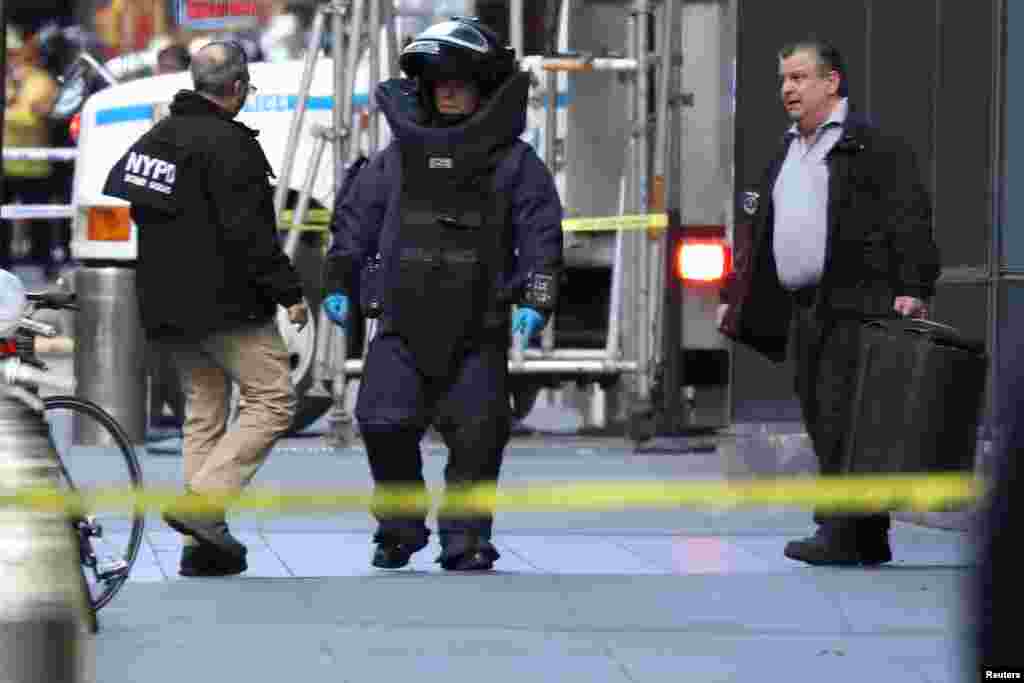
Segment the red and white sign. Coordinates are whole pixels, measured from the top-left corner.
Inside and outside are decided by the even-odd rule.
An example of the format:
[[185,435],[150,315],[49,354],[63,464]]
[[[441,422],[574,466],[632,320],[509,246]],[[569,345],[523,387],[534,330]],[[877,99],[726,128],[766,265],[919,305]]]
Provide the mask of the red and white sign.
[[256,0],[179,0],[178,23],[183,26],[210,28],[247,24],[256,21],[258,17],[258,4]]

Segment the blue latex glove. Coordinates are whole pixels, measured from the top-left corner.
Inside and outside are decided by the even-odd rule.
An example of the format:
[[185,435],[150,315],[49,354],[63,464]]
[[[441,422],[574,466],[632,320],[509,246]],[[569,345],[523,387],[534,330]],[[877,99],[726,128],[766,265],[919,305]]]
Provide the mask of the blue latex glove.
[[524,350],[530,339],[543,330],[545,323],[545,317],[540,313],[534,309],[529,307],[519,307],[516,312],[513,318],[512,327],[513,334],[516,335],[520,349]]
[[348,296],[338,293],[332,293],[325,298],[323,302],[323,308],[328,318],[337,325],[343,328],[346,326],[349,312],[349,300]]

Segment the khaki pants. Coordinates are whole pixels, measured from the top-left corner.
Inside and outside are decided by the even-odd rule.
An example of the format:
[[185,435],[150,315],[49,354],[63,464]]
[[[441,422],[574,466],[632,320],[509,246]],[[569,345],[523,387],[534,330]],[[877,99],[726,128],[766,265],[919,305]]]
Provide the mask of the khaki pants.
[[[296,409],[297,399],[291,380],[287,350],[275,322],[265,322],[211,335],[197,342],[166,344],[181,380],[186,399],[183,435],[184,477],[187,488],[197,492],[234,494],[247,485],[264,462],[275,442],[289,429]],[[238,421],[228,429],[231,381],[237,382],[240,388]]]

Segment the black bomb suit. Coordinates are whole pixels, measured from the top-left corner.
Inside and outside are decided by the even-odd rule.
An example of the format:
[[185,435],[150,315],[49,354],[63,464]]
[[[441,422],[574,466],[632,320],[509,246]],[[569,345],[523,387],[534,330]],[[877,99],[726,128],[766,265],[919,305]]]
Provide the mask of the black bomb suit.
[[[432,420],[451,451],[444,477],[449,488],[496,482],[510,429],[507,358],[511,304],[527,304],[547,312],[554,306],[562,262],[562,207],[552,176],[531,147],[518,139],[525,129],[529,75],[517,71],[485,101],[479,111],[457,126],[429,127],[415,81],[398,79],[380,84],[375,95],[396,139],[360,172],[342,204],[335,210],[334,239],[327,261],[326,290],[360,295],[364,306],[377,295],[382,304],[380,328],[369,350],[356,412],[376,483],[423,486],[419,441]],[[443,563],[484,546],[491,552],[492,514],[466,517],[442,509],[438,517]],[[374,510],[380,525],[376,541],[422,546],[428,534],[422,513],[401,518]],[[367,260],[380,253],[380,268],[371,287],[359,280]]]

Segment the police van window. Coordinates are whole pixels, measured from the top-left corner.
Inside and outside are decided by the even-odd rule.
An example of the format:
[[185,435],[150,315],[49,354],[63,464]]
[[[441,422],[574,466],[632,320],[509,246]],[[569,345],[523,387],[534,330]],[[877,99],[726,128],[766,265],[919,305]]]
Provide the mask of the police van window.
[[466,47],[477,52],[486,53],[489,49],[489,45],[485,37],[473,27],[457,22],[444,22],[428,29],[420,35],[418,39],[439,39]]

